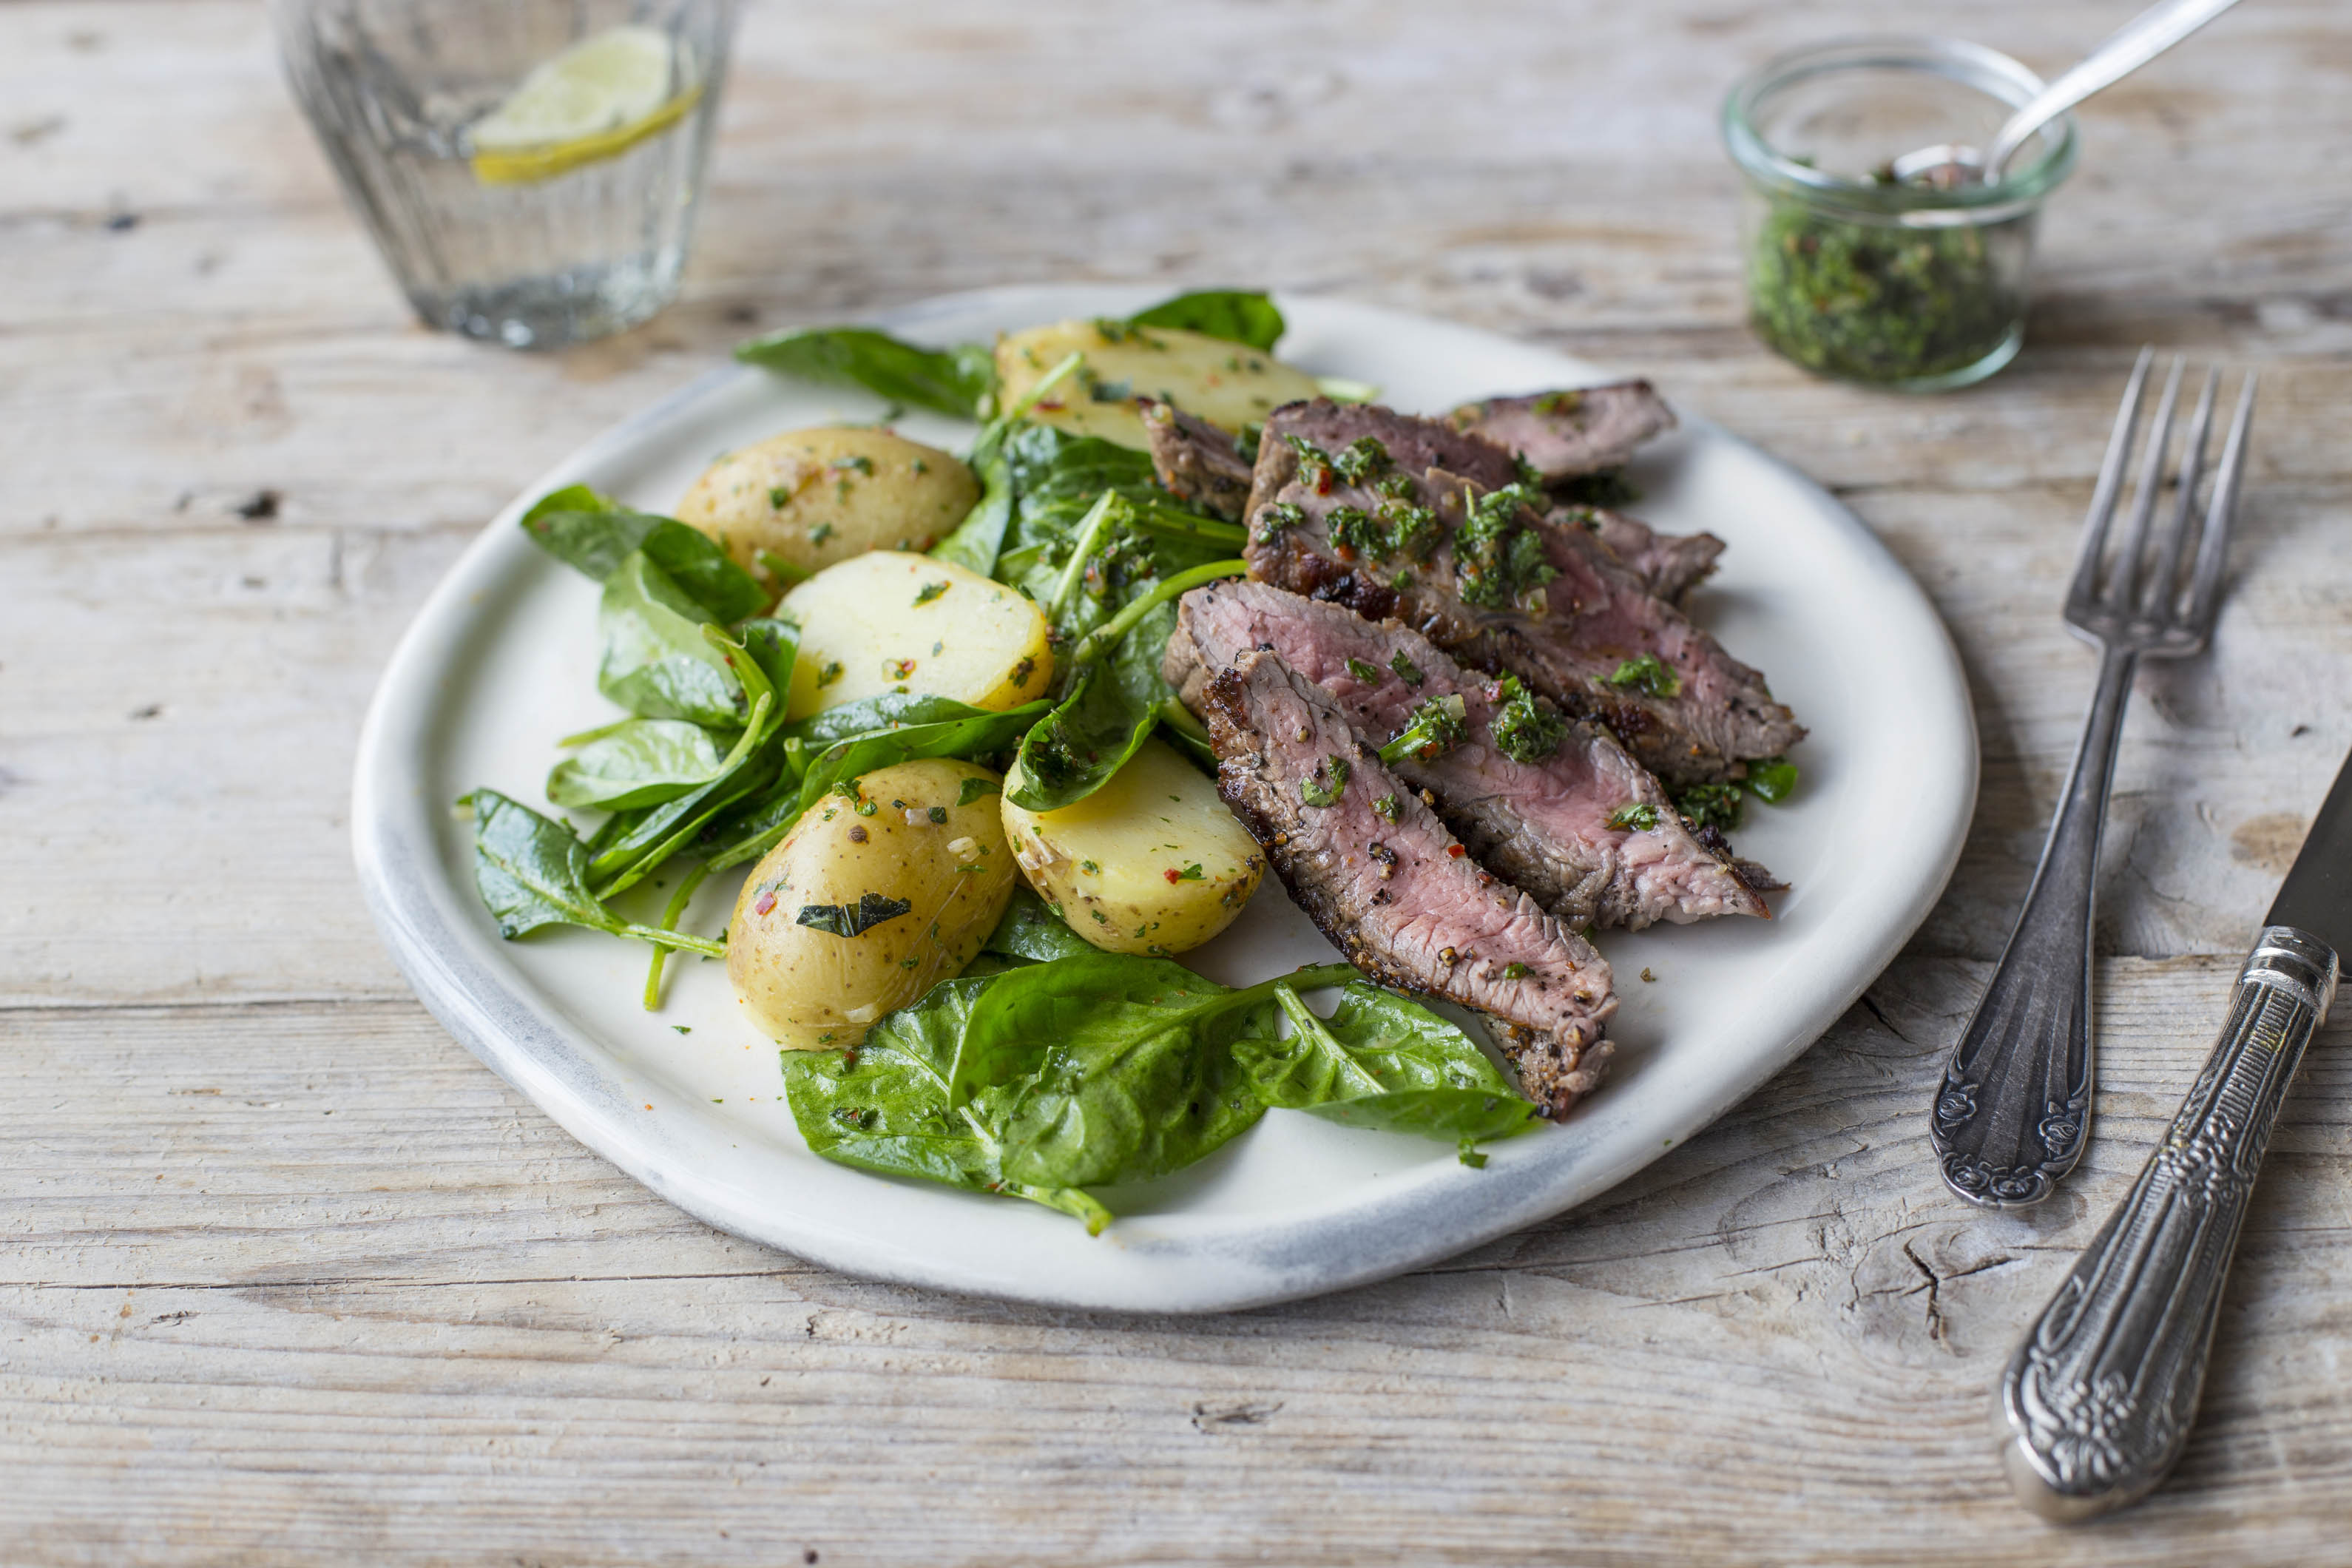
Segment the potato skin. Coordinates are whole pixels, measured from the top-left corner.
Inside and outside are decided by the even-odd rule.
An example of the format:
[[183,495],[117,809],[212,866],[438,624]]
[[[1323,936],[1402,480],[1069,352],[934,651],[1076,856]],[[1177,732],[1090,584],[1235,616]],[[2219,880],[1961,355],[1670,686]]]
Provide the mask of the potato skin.
[[[1005,834],[1025,879],[1086,941],[1105,951],[1157,955],[1180,953],[1210,941],[1236,918],[1264,879],[1266,864],[1257,846],[1220,798],[1214,784],[1162,742],[1150,739],[1106,786],[1070,806],[1046,813],[1028,812],[1006,796],[1001,805]],[[1017,767],[1006,788],[1018,788]]]
[[[926,551],[959,525],[979,498],[979,484],[967,466],[950,454],[873,427],[816,427],[783,433],[720,458],[700,476],[678,503],[677,518],[707,533],[772,592],[837,562],[877,549]],[[763,552],[789,568],[781,574],[760,557]]]
[[[999,775],[970,763],[930,758],[879,770],[856,781],[866,816],[844,796],[829,796],[760,861],[745,882],[729,928],[727,965],[738,1000],[757,1027],[789,1049],[822,1049],[855,1044],[873,1022],[968,966],[1004,912],[1017,878],[992,793],[959,805],[966,780],[983,780],[991,792],[1002,786]],[[800,921],[803,910],[828,905],[856,908],[868,893],[908,903],[908,909],[848,937]]]
[[[1187,331],[1074,320],[1006,335],[996,343],[1000,405],[1009,407],[1069,353],[1084,353],[1086,362],[1073,376],[1049,390],[1029,418],[1135,448],[1149,448],[1136,396],[1165,400],[1232,433],[1263,419],[1276,405],[1318,395],[1315,379],[1260,350]],[[1110,397],[1110,389],[1123,384],[1129,393]]]
[[800,646],[786,701],[788,718],[796,720],[841,703],[896,691],[943,696],[992,710],[1009,710],[1045,693],[1054,675],[1048,622],[1036,605],[1017,591],[956,564],[918,554],[877,551],[833,566],[788,593],[777,611],[801,626]]

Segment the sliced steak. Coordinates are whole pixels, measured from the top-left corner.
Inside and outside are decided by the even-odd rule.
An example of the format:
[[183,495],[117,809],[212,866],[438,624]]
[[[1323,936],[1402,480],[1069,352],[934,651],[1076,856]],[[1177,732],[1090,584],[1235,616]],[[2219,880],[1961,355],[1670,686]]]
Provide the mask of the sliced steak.
[[1676,604],[1690,588],[1711,574],[1725,547],[1724,542],[1711,533],[1672,535],[1659,533],[1639,520],[1605,509],[1574,507],[1557,509],[1546,513],[1546,521],[1555,526],[1580,526],[1592,534],[1633,574],[1651,595]]
[[[1445,438],[1471,442],[1440,424],[1362,406],[1338,410],[1318,401],[1276,410],[1260,442],[1245,552],[1253,576],[1307,596],[1340,602],[1369,618],[1403,620],[1465,662],[1492,671],[1509,671],[1571,713],[1605,721],[1642,763],[1674,786],[1744,776],[1746,761],[1780,755],[1804,734],[1789,710],[1773,700],[1759,673],[1737,660],[1645,584],[1588,529],[1545,524],[1519,489],[1494,489],[1456,470],[1411,466],[1423,456],[1443,457]],[[1310,437],[1334,428],[1363,430],[1339,452]]]
[[1180,602],[1178,629],[1170,641],[1162,673],[1197,711],[1204,706],[1207,680],[1253,650],[1269,650],[1335,700],[1358,743],[1375,750],[1406,729],[1420,703],[1457,695],[1463,701],[1467,737],[1453,749],[1427,761],[1407,753],[1391,770],[1417,791],[1478,860],[1528,893],[1565,923],[1639,928],[1661,920],[1679,924],[1727,913],[1769,918],[1768,909],[1727,855],[1693,834],[1657,782],[1603,728],[1588,722],[1567,727],[1549,755],[1515,761],[1495,740],[1501,696],[1496,680],[1465,669],[1428,640],[1401,625],[1370,623],[1339,605],[1307,600],[1264,584],[1228,581],[1194,590]]
[[1189,503],[1212,515],[1235,521],[1244,515],[1252,483],[1253,461],[1233,436],[1207,421],[1154,399],[1138,399],[1156,474],[1161,486]]
[[1492,1016],[1508,1026],[1507,1047],[1525,1092],[1549,1116],[1560,1115],[1596,1084],[1610,1048],[1599,1039],[1617,1004],[1607,963],[1586,942],[1514,887],[1482,869],[1415,794],[1357,745],[1345,716],[1324,691],[1273,655],[1252,651],[1209,681],[1204,704],[1223,798],[1263,847],[1295,900],[1357,967],[1382,984],[1439,995]]
[[1647,381],[1637,379],[1597,387],[1487,399],[1456,407],[1446,421],[1456,429],[1478,435],[1523,458],[1545,484],[1622,466],[1640,445],[1675,425],[1675,416]]

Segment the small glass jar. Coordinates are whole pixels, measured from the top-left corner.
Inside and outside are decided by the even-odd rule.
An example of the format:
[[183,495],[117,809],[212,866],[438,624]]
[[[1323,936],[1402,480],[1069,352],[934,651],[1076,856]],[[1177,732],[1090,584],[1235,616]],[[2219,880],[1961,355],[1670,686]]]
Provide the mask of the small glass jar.
[[1839,379],[1917,392],[1954,388],[1985,379],[2011,362],[2022,343],[2030,265],[2040,204],[2072,170],[2077,144],[2072,115],[2060,115],[2021,147],[1997,182],[1948,184],[1895,181],[1889,164],[1910,150],[1942,144],[1986,147],[2004,120],[2042,89],[2041,79],[2005,54],[1956,40],[1900,37],[1844,39],[1781,55],[1736,85],[1723,106],[1723,132],[1731,157],[1746,177],[1741,229],[1751,326],[1767,344],[1802,367]]

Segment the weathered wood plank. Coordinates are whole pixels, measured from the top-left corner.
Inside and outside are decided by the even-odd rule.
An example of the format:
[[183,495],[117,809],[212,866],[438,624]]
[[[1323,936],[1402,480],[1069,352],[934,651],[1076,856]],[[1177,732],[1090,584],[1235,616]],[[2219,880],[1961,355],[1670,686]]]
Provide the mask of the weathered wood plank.
[[[688,1223],[573,1146],[404,1004],[19,1014],[0,1062],[12,1102],[45,1107],[35,1133],[0,1151],[11,1242],[0,1259],[0,1464],[31,1482],[0,1497],[0,1530],[59,1559],[266,1543],[289,1558],[341,1548],[398,1563],[563,1544],[564,1561],[759,1560],[814,1544],[835,1559],[1176,1561],[1273,1550],[1282,1561],[1687,1561],[1693,1552],[1874,1563],[1966,1530],[1980,1561],[2200,1563],[2205,1531],[2242,1527],[2300,1489],[2343,1485],[2352,1457],[2334,1437],[2332,1359],[2347,1328],[2344,1171],[2352,1155],[2352,1077],[2332,1030],[2297,1091],[2246,1243],[2206,1420],[2176,1487],[2116,1527],[2055,1537],[2011,1509],[1993,1474],[1981,1405],[2011,1333],[2121,1189],[2201,1055],[2231,966],[2195,960],[2107,966],[2111,1039],[2091,1163],[2048,1214],[1983,1221],[1943,1199],[1915,1130],[1920,1101],[1982,964],[1906,960],[1801,1064],[1713,1130],[1587,1210],[1392,1284],[1280,1309],[1200,1321],[1034,1311],[843,1280]],[[113,1506],[58,1509],[41,1482],[101,1475]],[[1665,1493],[1614,1473],[1641,1452],[1673,1468]],[[2273,1535],[2281,1562],[2319,1547],[2316,1519]],[[454,1514],[432,1505],[457,1484],[471,1501]]]

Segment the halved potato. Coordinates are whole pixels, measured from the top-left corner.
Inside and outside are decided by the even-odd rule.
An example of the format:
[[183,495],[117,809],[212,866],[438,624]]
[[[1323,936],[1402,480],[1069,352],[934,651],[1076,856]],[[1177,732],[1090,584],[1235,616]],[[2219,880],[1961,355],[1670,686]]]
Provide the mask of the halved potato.
[[908,1003],[969,964],[1003,915],[1017,880],[993,802],[999,775],[968,762],[932,758],[878,770],[857,780],[858,799],[830,795],[758,863],[743,887],[729,927],[727,965],[739,1001],[761,1030],[789,1048],[817,1049],[855,1044],[877,1017]]
[[894,691],[942,696],[991,710],[1009,710],[1045,693],[1053,675],[1047,621],[1035,605],[1016,590],[950,563],[911,552],[876,552],[831,566],[786,594],[778,613],[800,626],[800,643],[787,699],[787,717],[795,720],[838,704]]
[[1000,405],[1009,407],[1073,351],[1086,355],[1077,373],[1048,391],[1030,418],[1137,448],[1149,446],[1135,398],[1149,397],[1171,404],[1232,432],[1262,420],[1276,405],[1318,395],[1315,379],[1259,350],[1188,331],[1074,320],[1005,335],[996,344]]
[[979,498],[979,485],[966,464],[946,452],[872,427],[821,427],[788,432],[719,458],[678,502],[677,518],[711,536],[743,567],[776,593],[829,565],[877,549],[925,552],[959,525]]
[[1019,769],[1007,778],[1003,827],[1025,879],[1068,924],[1093,945],[1108,951],[1160,955],[1182,952],[1210,941],[1235,919],[1263,879],[1266,865],[1257,846],[1218,795],[1215,784],[1163,742],[1150,739],[1106,786],[1070,806],[1042,814],[1013,805],[1010,792],[1019,787]]

